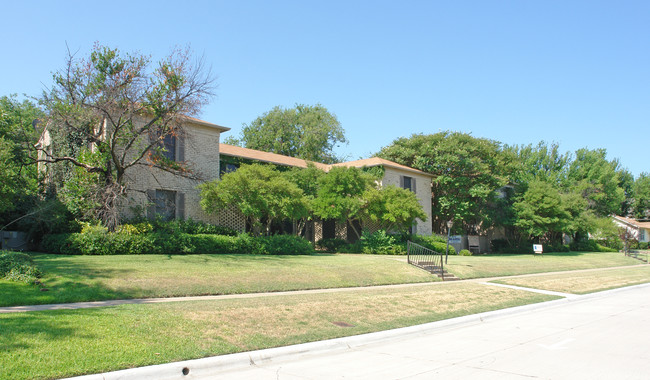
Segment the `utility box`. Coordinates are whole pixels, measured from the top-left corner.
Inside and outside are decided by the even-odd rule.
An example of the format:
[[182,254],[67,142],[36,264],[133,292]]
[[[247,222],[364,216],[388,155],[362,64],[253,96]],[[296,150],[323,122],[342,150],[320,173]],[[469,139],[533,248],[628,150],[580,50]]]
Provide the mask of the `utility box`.
[[26,233],[17,231],[0,231],[1,245],[1,249],[6,250],[22,251],[27,249],[28,246]]

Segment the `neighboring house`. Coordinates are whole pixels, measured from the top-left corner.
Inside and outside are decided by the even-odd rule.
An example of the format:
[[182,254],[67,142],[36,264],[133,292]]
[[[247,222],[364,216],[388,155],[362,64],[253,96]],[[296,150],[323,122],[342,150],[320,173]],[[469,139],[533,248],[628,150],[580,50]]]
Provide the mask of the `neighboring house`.
[[[427,215],[427,221],[417,220],[412,232],[421,235],[431,235],[431,183],[432,175],[397,163],[376,157],[372,158],[329,165],[262,151],[244,148],[220,143],[219,151],[221,156],[221,168],[223,174],[237,169],[239,163],[262,162],[281,166],[305,168],[311,164],[326,172],[335,166],[366,168],[379,167],[383,168],[383,177],[379,182],[379,186],[392,185],[410,190],[415,193],[421,206]],[[334,238],[353,239],[351,231],[346,224],[327,221],[315,221],[307,234],[310,239],[317,241],[323,238]],[[219,214],[219,223],[241,231],[246,228],[244,216],[238,216],[236,210],[227,210]],[[378,229],[368,221],[363,226],[371,231]]]
[[615,215],[612,217],[615,224],[621,227],[625,228],[631,233],[632,237],[641,242],[650,242],[650,221],[638,221],[634,219]]

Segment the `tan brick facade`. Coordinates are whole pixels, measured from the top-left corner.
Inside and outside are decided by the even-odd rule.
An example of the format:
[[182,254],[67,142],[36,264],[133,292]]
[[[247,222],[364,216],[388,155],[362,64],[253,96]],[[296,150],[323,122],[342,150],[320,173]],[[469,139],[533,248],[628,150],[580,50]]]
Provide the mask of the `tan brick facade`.
[[[192,179],[183,177],[154,168],[145,166],[138,166],[127,172],[128,182],[128,201],[124,208],[124,215],[133,217],[133,206],[146,211],[151,205],[150,195],[152,191],[159,190],[173,191],[182,195],[183,205],[178,204],[176,218],[190,218],[212,223],[219,224],[220,218],[216,215],[208,215],[200,208],[200,192],[196,187],[201,183],[214,180],[219,178],[219,151],[220,133],[228,129],[205,123],[188,122],[185,126],[183,136],[178,138],[176,145],[176,156],[178,160],[187,162],[193,173],[199,179]],[[227,223],[236,226],[237,222]]]
[[427,220],[423,221],[419,219],[416,220],[416,234],[421,235],[432,235],[431,212],[431,177],[427,175],[424,175],[396,168],[388,167],[385,166],[385,173],[381,183],[382,186],[392,185],[398,187],[402,187],[404,175],[413,179],[414,179],[414,183],[415,193],[419,202],[427,216]]

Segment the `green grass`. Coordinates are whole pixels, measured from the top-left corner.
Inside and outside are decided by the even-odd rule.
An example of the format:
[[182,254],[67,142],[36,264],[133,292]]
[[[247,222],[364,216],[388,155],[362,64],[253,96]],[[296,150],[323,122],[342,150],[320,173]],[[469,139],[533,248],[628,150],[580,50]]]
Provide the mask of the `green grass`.
[[593,253],[571,252],[569,253],[549,253],[542,255],[487,255],[465,256],[450,256],[445,269],[456,276],[463,279],[509,276],[521,274],[527,274],[598,268],[634,265],[640,265],[641,261],[625,256],[621,253],[610,253],[602,252]]
[[273,256],[237,255],[200,255],[82,256],[34,254],[35,262],[46,275],[42,278],[43,286],[49,291],[41,291],[38,286],[0,280],[0,306],[25,305],[119,299],[268,292],[307,289],[347,287],[438,281],[436,277],[389,256],[353,255]]
[[576,294],[585,294],[590,293],[639,284],[650,283],[650,266],[645,265],[629,268],[617,268],[567,274],[553,274],[530,277],[499,280],[494,282],[511,285]]
[[[107,308],[0,314],[0,379],[37,379],[73,376],[272,347],[301,343],[413,325],[481,312],[554,299],[549,296],[503,288],[496,288],[473,283],[436,283],[392,289],[370,288],[342,292],[193,302],[182,302],[147,305],[127,305]],[[351,327],[339,327],[334,322],[343,322]]]

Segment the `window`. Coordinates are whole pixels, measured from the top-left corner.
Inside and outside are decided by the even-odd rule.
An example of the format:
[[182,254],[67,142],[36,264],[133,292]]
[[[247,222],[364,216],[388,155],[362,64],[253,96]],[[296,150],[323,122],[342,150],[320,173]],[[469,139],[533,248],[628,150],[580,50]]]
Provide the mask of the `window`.
[[171,220],[175,218],[176,214],[176,192],[167,190],[156,190],[154,204],[155,202],[155,214],[160,216],[164,220]]
[[163,147],[164,149],[162,153],[164,157],[172,161],[176,161],[176,144],[177,140],[175,136],[172,135],[168,135],[163,138]]
[[163,157],[169,160],[174,161],[181,162],[185,160],[185,146],[185,138],[181,135],[170,135],[172,134],[165,135],[160,141],[160,134],[152,131],[149,136],[150,142],[159,145],[162,149],[158,152],[159,157]]
[[645,229],[640,228],[639,231],[638,240],[641,242],[645,242],[646,240],[645,233],[646,233]]
[[228,163],[221,160],[220,163],[220,177],[224,175],[225,174],[233,172],[237,170],[238,169],[238,165],[234,163]]
[[155,190],[150,190],[146,191],[148,200],[147,215],[148,218],[153,219],[160,217],[164,220],[181,219],[185,219],[185,198],[184,193],[168,190],[159,189]]
[[415,184],[416,182],[414,178],[407,176],[401,176],[400,179],[400,187],[416,192],[416,188]]

